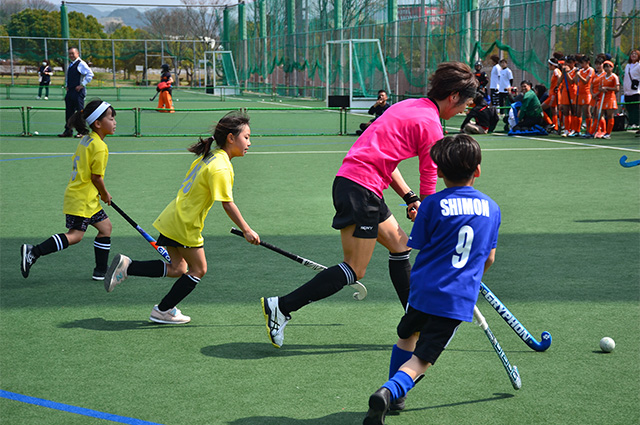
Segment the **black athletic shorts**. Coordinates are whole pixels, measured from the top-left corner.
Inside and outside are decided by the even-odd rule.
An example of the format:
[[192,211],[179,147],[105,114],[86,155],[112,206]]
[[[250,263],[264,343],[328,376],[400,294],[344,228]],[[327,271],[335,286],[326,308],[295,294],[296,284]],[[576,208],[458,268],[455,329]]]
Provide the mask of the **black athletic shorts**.
[[406,339],[417,332],[421,332],[413,354],[422,360],[433,364],[454,336],[461,322],[460,320],[437,316],[425,313],[408,306],[407,311],[401,320],[397,328],[397,333],[400,338]]
[[378,234],[378,224],[383,222],[391,216],[391,212],[385,203],[383,198],[378,197],[374,192],[344,177],[335,177],[333,185],[333,201],[336,212],[333,219],[332,227],[339,230],[354,224],[357,224],[353,234],[354,237],[366,239],[376,239]]
[[186,248],[200,248],[203,246],[196,247],[192,247],[186,246],[177,241],[174,240],[167,237],[162,234],[160,234],[157,240],[157,244],[161,246],[167,247],[167,246],[171,247]]
[[91,217],[83,217],[74,215],[66,214],[66,227],[69,229],[79,230],[85,232],[89,225],[93,225],[104,220],[108,219],[106,212],[102,209]]

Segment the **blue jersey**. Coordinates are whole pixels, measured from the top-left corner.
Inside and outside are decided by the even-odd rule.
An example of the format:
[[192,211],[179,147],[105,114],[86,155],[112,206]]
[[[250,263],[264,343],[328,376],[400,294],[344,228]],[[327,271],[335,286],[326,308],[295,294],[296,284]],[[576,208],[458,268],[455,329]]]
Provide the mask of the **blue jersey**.
[[409,304],[414,308],[425,313],[470,322],[473,317],[473,308],[477,301],[485,263],[492,249],[496,248],[501,217],[500,209],[492,199],[470,186],[462,186],[448,188],[427,197],[420,207],[407,246],[420,250],[412,267]]

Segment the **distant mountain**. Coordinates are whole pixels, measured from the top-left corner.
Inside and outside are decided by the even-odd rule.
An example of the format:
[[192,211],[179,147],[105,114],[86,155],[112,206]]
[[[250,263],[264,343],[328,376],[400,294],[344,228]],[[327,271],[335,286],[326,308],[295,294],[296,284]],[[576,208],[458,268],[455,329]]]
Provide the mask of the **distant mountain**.
[[71,4],[66,6],[69,13],[73,11],[77,12],[82,13],[87,16],[91,15],[98,19],[107,16],[110,12],[108,11],[104,12],[95,7],[88,5]]
[[138,9],[132,7],[104,10],[88,5],[81,5],[73,4],[67,6],[67,10],[82,13],[87,16],[92,15],[103,25],[109,23],[118,22],[136,29],[145,26],[146,23]]
[[135,29],[145,26],[146,24],[142,15],[137,8],[130,7],[128,8],[122,8],[116,9],[109,13],[106,17],[113,18],[119,18],[122,20],[123,24],[131,27]]

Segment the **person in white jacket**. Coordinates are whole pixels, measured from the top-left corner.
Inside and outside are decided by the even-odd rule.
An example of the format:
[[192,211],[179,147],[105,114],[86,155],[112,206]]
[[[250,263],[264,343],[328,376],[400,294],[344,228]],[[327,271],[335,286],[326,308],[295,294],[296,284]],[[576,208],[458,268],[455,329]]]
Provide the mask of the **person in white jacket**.
[[[630,127],[636,129],[640,128],[640,104],[636,103],[640,101],[640,50],[636,49],[630,53],[628,62],[624,71],[623,86],[624,100]],[[640,130],[635,134],[640,135]]]

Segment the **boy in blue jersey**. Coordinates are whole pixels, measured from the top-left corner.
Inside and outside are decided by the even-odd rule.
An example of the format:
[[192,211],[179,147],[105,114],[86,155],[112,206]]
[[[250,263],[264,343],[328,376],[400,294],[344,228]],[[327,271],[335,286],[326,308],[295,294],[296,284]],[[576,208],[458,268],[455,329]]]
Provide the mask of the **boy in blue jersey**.
[[407,245],[420,251],[412,268],[409,300],[406,311],[397,328],[399,340],[392,350],[388,381],[369,398],[369,409],[363,425],[383,425],[386,413],[390,410],[403,410],[407,392],[423,377],[427,368],[433,365],[452,338],[462,321],[471,322],[482,276],[494,261],[501,215],[498,205],[490,198],[472,187],[476,178],[480,176],[481,150],[479,145],[471,136],[460,134],[454,137],[448,136],[435,143],[431,149],[430,155],[438,167],[438,177],[443,178],[447,188],[425,198],[420,207]]

